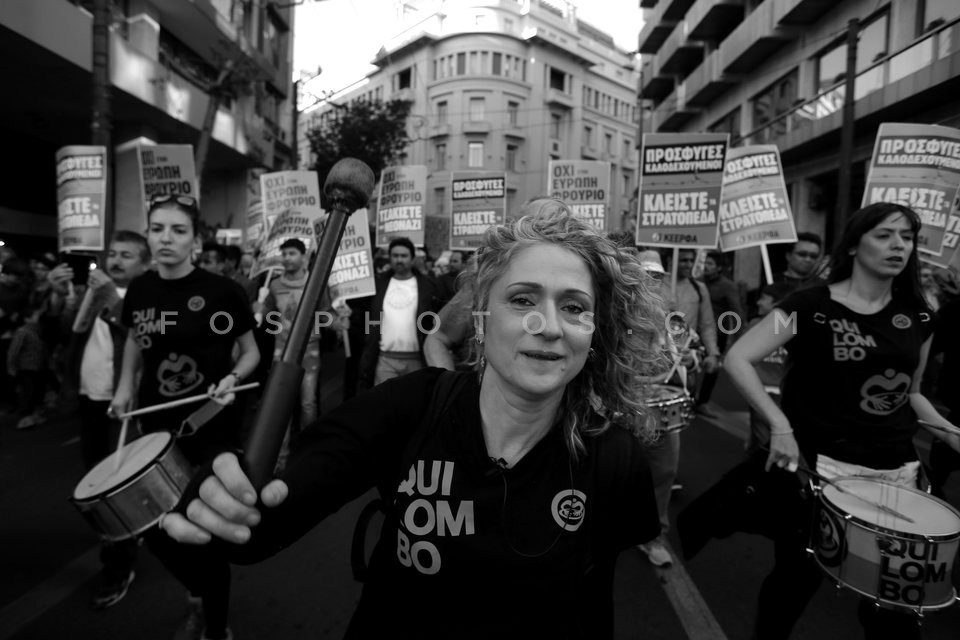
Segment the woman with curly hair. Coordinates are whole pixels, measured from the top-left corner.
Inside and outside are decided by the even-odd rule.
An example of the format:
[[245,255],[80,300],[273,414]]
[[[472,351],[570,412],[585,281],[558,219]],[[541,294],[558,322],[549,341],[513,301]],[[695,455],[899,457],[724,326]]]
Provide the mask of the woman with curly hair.
[[[921,223],[916,211],[898,204],[877,202],[852,214],[831,259],[832,272],[827,283],[803,288],[783,300],[730,349],[725,368],[741,392],[769,426],[770,442],[766,466],[796,471],[801,460],[827,480],[847,476],[864,477],[912,488],[918,487],[920,463],[912,441],[920,420],[933,427],[931,433],[960,449],[959,430],[943,418],[919,390],[931,342],[934,318],[924,299],[919,277],[917,239]],[[800,507],[775,540],[776,565],[760,591],[755,637],[764,640],[786,639],[821,582],[823,575],[805,551],[809,537],[809,512]],[[903,640],[921,637],[914,615],[877,607],[872,599],[863,599],[858,614],[867,639],[896,638]],[[779,347],[785,347],[788,357],[780,407],[766,393],[754,366]]]
[[362,595],[346,636],[353,638],[613,637],[612,582],[615,560],[622,549],[654,539],[660,527],[642,442],[619,422],[650,435],[642,420],[645,404],[636,376],[665,368],[665,311],[639,261],[569,214],[532,215],[487,231],[473,277],[477,370],[457,373],[431,367],[385,383],[340,407],[309,429],[282,476],[262,489],[260,506],[234,455],[220,456],[186,509],[187,517],[171,512],[161,522],[168,534],[184,543],[207,543],[214,537],[235,562],[257,562],[295,541],[325,517],[376,485],[389,508]]

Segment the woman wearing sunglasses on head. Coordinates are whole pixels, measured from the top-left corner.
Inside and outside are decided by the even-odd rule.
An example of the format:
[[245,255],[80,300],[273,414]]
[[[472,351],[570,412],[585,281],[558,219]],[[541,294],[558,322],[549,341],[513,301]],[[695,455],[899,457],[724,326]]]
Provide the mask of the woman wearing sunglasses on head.
[[[205,392],[216,395],[223,404],[230,404],[234,396],[228,392],[256,369],[260,357],[252,332],[254,324],[246,295],[238,283],[195,267],[190,260],[200,245],[198,230],[200,213],[195,198],[174,194],[155,197],[149,205],[147,238],[157,269],[132,280],[124,303],[122,323],[130,329],[124,351],[122,373],[110,409],[116,414],[125,413],[136,401],[142,408]],[[226,626],[230,579],[229,564],[199,550],[171,544],[168,537],[154,530],[145,537],[151,549],[189,590],[188,611],[182,632],[201,628],[205,639],[216,640],[232,637]],[[184,406],[143,416],[140,423],[141,432],[172,431],[177,438],[177,446],[193,465],[203,464],[222,452],[239,447],[239,420],[230,406],[194,433],[183,433],[180,427],[196,406]],[[236,343],[240,356],[234,361],[231,353]]]

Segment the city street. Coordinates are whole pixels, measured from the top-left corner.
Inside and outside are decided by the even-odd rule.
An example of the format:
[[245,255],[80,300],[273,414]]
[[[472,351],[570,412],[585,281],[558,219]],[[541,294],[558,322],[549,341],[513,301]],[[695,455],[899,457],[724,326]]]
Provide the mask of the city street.
[[[68,417],[32,430],[16,431],[8,422],[0,427],[0,500],[3,579],[0,583],[0,640],[171,639],[183,612],[184,592],[144,548],[136,566],[137,577],[124,601],[106,611],[93,612],[86,606],[97,583],[98,551],[95,535],[67,501],[82,472],[76,422]],[[616,577],[616,635],[617,639],[749,638],[757,591],[772,562],[772,545],[762,537],[736,534],[726,539],[713,541],[690,562],[655,571],[640,552],[631,548],[622,554]],[[350,535],[357,515],[369,497],[363,497],[320,525],[295,547],[258,566],[235,568],[232,598],[231,624],[236,640],[282,638],[290,640],[340,638],[362,587],[352,579],[348,562]],[[680,476],[683,489],[675,494],[674,513],[707,488],[740,459],[746,423],[744,406],[723,376],[714,394],[718,418],[698,419],[684,432]],[[796,629],[794,639],[847,640],[861,637],[855,614],[858,598],[825,582]],[[338,352],[324,352],[322,407],[329,410],[339,400],[342,358]],[[927,640],[955,639],[960,623],[960,606],[929,616],[923,621]]]

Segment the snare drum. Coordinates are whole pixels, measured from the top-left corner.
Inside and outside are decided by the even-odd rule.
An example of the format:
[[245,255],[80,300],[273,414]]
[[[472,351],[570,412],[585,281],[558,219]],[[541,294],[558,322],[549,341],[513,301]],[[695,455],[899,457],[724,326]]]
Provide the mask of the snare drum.
[[76,487],[71,501],[105,540],[117,541],[136,536],[155,524],[163,514],[171,510],[179,501],[191,475],[191,465],[175,446],[173,437],[167,431],[147,434],[125,445],[122,452],[120,467],[114,472],[114,454],[99,463],[83,477]]
[[690,395],[683,389],[668,385],[654,384],[647,387],[647,407],[652,415],[656,429],[664,433],[679,432],[689,425],[694,414],[693,408],[694,404]]
[[[817,563],[837,583],[875,601],[878,605],[894,609],[908,609],[920,612],[948,607],[957,598],[952,583],[952,570],[960,539],[960,514],[948,504],[921,491],[867,478],[842,478],[834,481],[849,494],[829,485],[821,487],[812,542]],[[851,493],[895,510],[915,521],[910,523],[857,498]]]

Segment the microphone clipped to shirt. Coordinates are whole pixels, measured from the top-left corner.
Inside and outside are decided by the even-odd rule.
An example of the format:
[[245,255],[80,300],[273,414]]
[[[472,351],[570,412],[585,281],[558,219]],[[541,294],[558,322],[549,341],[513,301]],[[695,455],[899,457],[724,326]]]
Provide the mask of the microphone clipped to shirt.
[[484,472],[484,477],[489,478],[497,477],[506,471],[508,468],[507,462],[502,458],[487,457],[491,466]]

